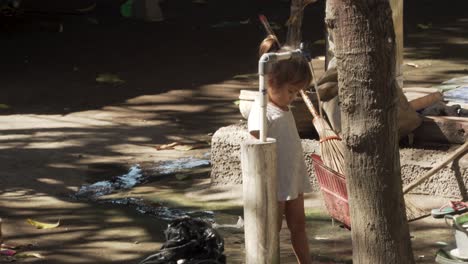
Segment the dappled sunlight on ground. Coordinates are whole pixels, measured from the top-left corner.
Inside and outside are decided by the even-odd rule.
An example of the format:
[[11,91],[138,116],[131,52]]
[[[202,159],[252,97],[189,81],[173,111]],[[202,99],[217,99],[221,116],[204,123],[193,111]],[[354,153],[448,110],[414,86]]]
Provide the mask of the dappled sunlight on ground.
[[[34,263],[61,264],[70,263],[131,264],[158,250],[165,239],[163,232],[169,223],[154,216],[140,213],[128,204],[112,204],[112,199],[142,198],[153,206],[165,206],[195,211],[214,211],[212,218],[219,224],[234,225],[242,214],[241,186],[210,186],[209,167],[186,170],[162,175],[156,168],[164,161],[190,157],[208,159],[210,137],[218,128],[238,122],[241,117],[236,103],[241,89],[257,90],[257,47],[264,35],[250,2],[211,1],[211,9],[188,2],[167,2],[171,5],[190,5],[168,14],[168,22],[150,23],[119,18],[117,1],[98,2],[98,12],[91,14],[99,23],[91,25],[85,16],[50,15],[42,17],[26,18],[8,31],[2,43],[2,73],[0,95],[0,216],[3,220],[3,239],[33,246],[32,251],[42,253],[46,259],[29,261]],[[462,1],[454,1],[450,5],[434,1],[405,1],[406,30],[405,45],[405,63],[415,64],[403,66],[405,86],[433,86],[451,78],[468,74],[468,20],[465,16]],[[320,194],[310,194],[306,201],[307,230],[314,263],[349,263],[351,256],[350,232],[332,223],[322,203]],[[132,189],[119,191],[102,197],[96,201],[78,200],[72,197],[81,186],[123,175],[135,164],[141,164],[146,181]],[[432,263],[437,241],[454,240],[450,231],[441,221],[425,219],[411,223],[415,256],[423,256],[420,263]],[[243,263],[244,254],[243,229],[219,229],[225,239],[228,263]],[[304,38],[312,41],[323,39],[323,2],[308,6]],[[281,27],[289,13],[288,3],[278,2],[263,11]],[[281,263],[296,263],[285,222],[281,234]],[[204,143],[201,148],[192,150],[156,150],[155,146],[174,142],[190,144]],[[34,25],[44,20],[51,24],[59,21],[65,30],[61,33],[37,31]],[[251,21],[244,26],[215,29],[210,25],[226,20],[244,20],[251,15]],[[60,220],[60,226],[52,229],[37,230],[26,222],[27,218],[52,223]],[[113,73],[126,82],[116,84],[98,83],[95,78],[105,72]],[[311,45],[311,57],[323,56],[326,46],[318,43]],[[323,73],[323,60],[313,60],[318,74]],[[285,30],[283,26],[278,32],[284,36]]]

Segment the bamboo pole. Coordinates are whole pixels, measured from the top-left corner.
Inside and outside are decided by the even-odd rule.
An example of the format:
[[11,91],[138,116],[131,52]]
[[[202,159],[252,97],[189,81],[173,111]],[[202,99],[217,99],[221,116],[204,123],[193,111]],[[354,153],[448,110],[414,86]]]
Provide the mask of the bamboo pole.
[[268,138],[266,142],[262,142],[259,140],[248,140],[241,145],[241,162],[243,178],[244,223],[246,264],[279,264],[279,240],[278,219],[279,215],[278,211],[277,192],[277,169],[276,165],[277,159],[276,144],[276,140]]
[[468,138],[467,141],[461,146],[452,153],[445,159],[441,162],[436,165],[430,170],[423,175],[417,178],[406,186],[403,190],[404,195],[418,186],[423,182],[436,173],[446,166],[449,163],[454,160],[462,154],[464,154],[468,149]]

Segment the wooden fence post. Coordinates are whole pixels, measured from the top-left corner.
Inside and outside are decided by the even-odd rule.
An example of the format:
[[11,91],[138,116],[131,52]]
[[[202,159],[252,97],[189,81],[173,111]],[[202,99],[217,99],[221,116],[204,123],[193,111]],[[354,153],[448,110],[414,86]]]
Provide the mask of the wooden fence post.
[[244,223],[246,264],[279,264],[279,243],[278,220],[277,183],[277,163],[276,140],[268,138],[266,142],[262,142],[254,139],[244,142],[241,147],[241,162],[243,178]]

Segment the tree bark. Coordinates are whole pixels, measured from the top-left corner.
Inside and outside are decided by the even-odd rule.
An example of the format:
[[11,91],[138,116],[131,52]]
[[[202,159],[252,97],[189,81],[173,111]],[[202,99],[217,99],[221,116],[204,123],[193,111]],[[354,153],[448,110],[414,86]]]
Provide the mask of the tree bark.
[[288,21],[288,28],[286,41],[286,45],[287,45],[293,48],[298,48],[302,38],[301,31],[302,22],[303,14],[303,9],[304,1],[302,0],[291,0],[290,15],[290,17]]
[[392,9],[392,15],[394,27],[396,38],[396,50],[395,52],[396,56],[395,73],[397,82],[400,88],[403,88],[403,71],[402,73],[404,43],[403,36],[403,0],[390,0],[390,5]]
[[353,263],[394,264],[410,264],[414,262],[405,210],[400,170],[397,125],[397,97],[395,85],[395,36],[392,20],[392,13],[388,0],[327,0],[326,24],[331,30],[335,45],[335,54],[337,61],[343,139],[345,143],[345,172],[349,197],[351,221],[352,223]]

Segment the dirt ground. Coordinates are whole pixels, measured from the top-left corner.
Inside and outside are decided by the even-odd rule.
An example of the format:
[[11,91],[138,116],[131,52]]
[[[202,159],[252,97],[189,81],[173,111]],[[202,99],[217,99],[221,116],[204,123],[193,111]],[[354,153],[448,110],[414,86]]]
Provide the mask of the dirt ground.
[[[190,180],[178,180],[172,175],[161,176],[152,167],[164,161],[187,157],[207,158],[210,136],[220,127],[237,122],[241,117],[236,104],[240,89],[255,88],[256,49],[264,34],[256,18],[257,12],[262,12],[278,25],[283,25],[288,15],[288,3],[281,1],[209,1],[205,4],[197,4],[190,1],[166,1],[162,4],[165,21],[151,23],[119,17],[119,7],[124,1],[99,1],[94,10],[81,14],[75,10],[92,5],[92,0],[58,2],[54,1],[23,1],[25,13],[16,18],[1,18],[0,81],[0,216],[3,220],[3,240],[33,246],[26,251],[42,253],[44,259],[28,258],[17,263],[135,263],[159,249],[164,240],[163,231],[169,222],[139,212],[128,206],[76,200],[71,197],[80,186],[126,173],[131,166],[140,164],[149,180],[133,189],[116,193],[109,197],[138,197],[176,208],[214,211],[216,222],[233,225],[242,211],[235,188],[212,188],[209,184],[209,169],[186,172]],[[405,63],[411,62],[419,67],[404,65],[405,86],[431,87],[451,78],[468,75],[468,5],[465,0],[452,1],[448,4],[432,0],[406,0],[405,5]],[[308,232],[315,263],[349,263],[351,252],[349,232],[331,224],[317,194],[311,194],[307,200]],[[433,263],[434,244],[443,238],[450,239],[451,233],[439,223],[429,219],[412,224],[415,253],[421,263]],[[323,2],[319,1],[305,9],[304,39],[311,44],[312,57],[324,56],[323,33]],[[242,230],[222,229],[229,263],[241,263],[243,258]],[[173,142],[205,144],[203,148],[187,151],[169,150],[157,151],[154,146]],[[281,236],[282,263],[295,263],[288,236],[285,229]],[[57,229],[36,230],[26,222],[28,218],[48,222],[62,221]],[[95,81],[100,74],[114,74],[122,80],[111,84]],[[319,67],[323,62],[316,58],[313,63]],[[284,26],[277,32],[285,36]]]

